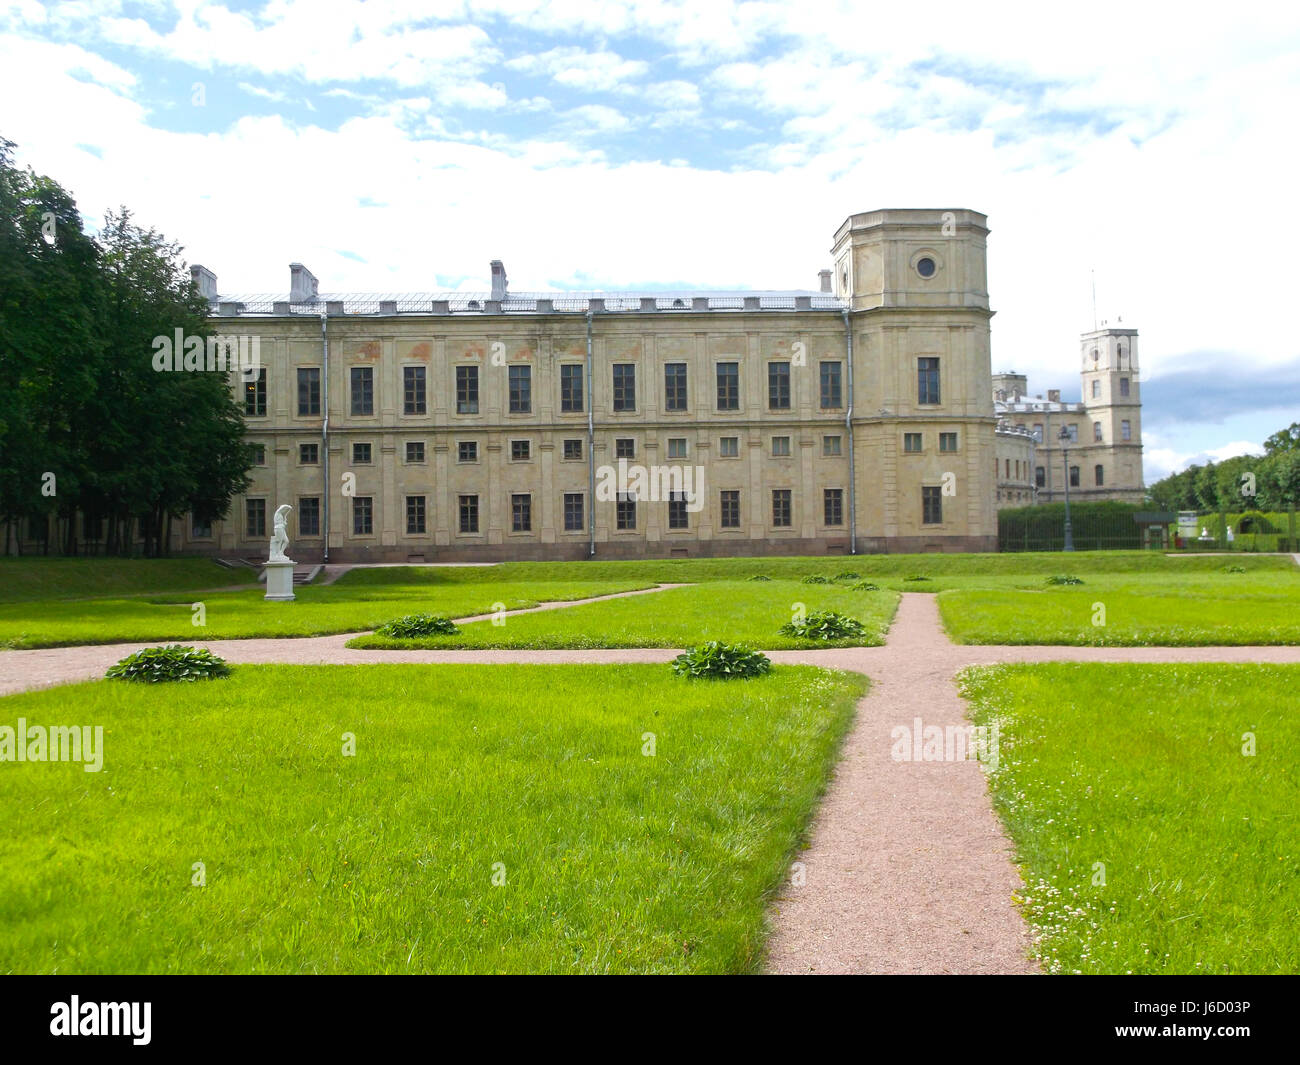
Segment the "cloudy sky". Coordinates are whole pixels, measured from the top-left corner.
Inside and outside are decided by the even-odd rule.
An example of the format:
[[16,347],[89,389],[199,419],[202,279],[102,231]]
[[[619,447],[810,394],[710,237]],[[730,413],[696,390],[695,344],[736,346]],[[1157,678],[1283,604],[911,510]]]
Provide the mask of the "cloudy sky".
[[1241,453],[1300,416],[1300,350],[1284,315],[1297,298],[1296,114],[1300,101],[1300,8],[1295,5],[1010,4],[608,0],[325,0],[0,3],[0,134],[18,143],[18,159],[71,188],[92,228],[108,207],[125,203],[215,272],[224,291],[287,291],[288,262],[306,262],[326,290],[393,291],[487,287],[488,260],[504,259],[513,289],[814,288],[835,228],[850,213],[882,207],[969,207],[988,214],[995,368],[1029,373],[1031,393],[1057,387],[1078,398],[1078,334],[1100,319],[1140,329],[1147,481],[1189,462]]

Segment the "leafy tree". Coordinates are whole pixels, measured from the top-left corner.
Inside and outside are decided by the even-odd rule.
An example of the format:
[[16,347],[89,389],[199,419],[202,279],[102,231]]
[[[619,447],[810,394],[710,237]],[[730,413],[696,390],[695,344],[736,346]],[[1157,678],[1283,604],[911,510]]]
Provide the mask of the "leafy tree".
[[1264,441],[1265,452],[1271,455],[1277,452],[1286,451],[1292,451],[1300,449],[1300,422],[1293,422],[1290,426],[1273,434]]

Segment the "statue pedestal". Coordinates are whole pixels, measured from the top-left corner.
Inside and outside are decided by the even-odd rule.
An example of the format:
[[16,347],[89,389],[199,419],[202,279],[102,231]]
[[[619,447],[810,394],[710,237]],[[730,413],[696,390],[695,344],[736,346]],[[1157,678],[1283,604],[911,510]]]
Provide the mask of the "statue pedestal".
[[282,561],[269,561],[263,564],[266,577],[266,592],[264,598],[268,600],[279,601],[291,601],[296,598],[293,588],[293,573],[296,563],[290,559]]

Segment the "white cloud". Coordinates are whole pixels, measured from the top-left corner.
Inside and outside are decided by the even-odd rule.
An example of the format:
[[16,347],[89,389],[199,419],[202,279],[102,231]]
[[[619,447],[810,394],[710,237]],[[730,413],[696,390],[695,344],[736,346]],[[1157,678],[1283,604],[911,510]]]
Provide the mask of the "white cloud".
[[508,68],[532,75],[548,77],[559,85],[583,91],[610,91],[622,88],[643,76],[650,67],[645,61],[627,60],[615,53],[607,51],[590,52],[575,46],[553,48],[545,53],[520,56],[505,62]]

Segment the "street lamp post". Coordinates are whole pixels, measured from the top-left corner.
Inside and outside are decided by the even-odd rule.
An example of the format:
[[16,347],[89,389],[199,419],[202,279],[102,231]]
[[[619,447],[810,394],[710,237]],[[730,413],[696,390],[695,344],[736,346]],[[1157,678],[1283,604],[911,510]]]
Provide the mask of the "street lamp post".
[[1060,431],[1059,438],[1062,444],[1064,471],[1065,522],[1064,527],[1064,552],[1074,552],[1070,509],[1069,492],[1070,482],[1068,458],[1068,446],[1070,439],[1068,427],[1063,425]]

